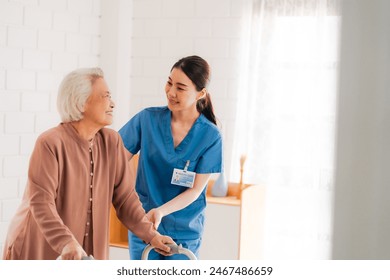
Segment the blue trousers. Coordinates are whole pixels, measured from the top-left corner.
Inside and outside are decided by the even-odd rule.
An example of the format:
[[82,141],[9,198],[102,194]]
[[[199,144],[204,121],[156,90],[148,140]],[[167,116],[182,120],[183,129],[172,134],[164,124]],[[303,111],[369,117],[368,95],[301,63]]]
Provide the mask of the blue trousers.
[[[128,233],[130,260],[140,260],[144,249],[147,245],[130,231]],[[192,240],[182,239],[173,239],[176,244],[181,245],[185,248],[191,250],[195,255],[198,259],[201,242],[201,238]],[[188,257],[182,254],[177,254],[170,256],[165,256],[161,255],[155,251],[151,250],[148,257],[148,260],[188,260]]]

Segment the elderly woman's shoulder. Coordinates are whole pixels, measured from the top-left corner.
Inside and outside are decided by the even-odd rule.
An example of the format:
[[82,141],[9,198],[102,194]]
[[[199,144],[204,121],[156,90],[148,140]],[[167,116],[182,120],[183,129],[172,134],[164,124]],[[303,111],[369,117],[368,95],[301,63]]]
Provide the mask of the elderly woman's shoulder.
[[62,138],[61,136],[63,133],[60,125],[53,127],[43,132],[38,136],[37,141],[38,142],[56,142]]
[[99,132],[102,136],[104,138],[117,141],[117,140],[121,139],[120,134],[115,130],[110,128],[104,127]]

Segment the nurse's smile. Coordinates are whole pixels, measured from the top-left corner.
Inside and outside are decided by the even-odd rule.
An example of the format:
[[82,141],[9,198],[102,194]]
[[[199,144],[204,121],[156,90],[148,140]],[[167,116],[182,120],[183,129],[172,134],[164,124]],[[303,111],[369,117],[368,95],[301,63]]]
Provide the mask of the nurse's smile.
[[171,99],[169,97],[168,99],[169,103],[173,105],[179,104],[179,102]]

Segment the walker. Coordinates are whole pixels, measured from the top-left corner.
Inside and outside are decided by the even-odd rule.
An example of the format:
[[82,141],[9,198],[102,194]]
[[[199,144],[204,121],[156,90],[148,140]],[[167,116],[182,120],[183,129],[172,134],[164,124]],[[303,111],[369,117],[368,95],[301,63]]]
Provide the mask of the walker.
[[[172,244],[166,244],[167,246],[171,248],[171,253],[176,254],[181,254],[185,255],[191,260],[197,260],[197,258],[194,253],[190,250],[182,247],[182,245]],[[154,248],[153,246],[149,244],[144,249],[142,255],[141,260],[147,260],[148,258],[149,252]]]

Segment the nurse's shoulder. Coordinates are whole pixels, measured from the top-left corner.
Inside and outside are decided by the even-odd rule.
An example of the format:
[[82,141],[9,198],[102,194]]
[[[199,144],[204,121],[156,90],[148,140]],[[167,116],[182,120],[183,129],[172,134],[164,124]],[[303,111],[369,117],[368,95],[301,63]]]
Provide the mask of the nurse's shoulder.
[[143,109],[131,117],[128,121],[119,131],[119,132],[122,136],[129,127],[134,127],[139,126],[147,120],[152,120],[160,118],[165,114],[166,114],[170,111],[169,110],[167,106],[163,106],[159,107],[148,107]]
[[154,115],[158,116],[161,115],[166,114],[170,112],[167,106],[161,106],[157,107],[149,107],[144,109],[139,113]]
[[132,121],[140,122],[142,123],[145,121],[151,121],[160,120],[165,116],[166,116],[171,113],[167,106],[161,106],[159,107],[149,107],[145,108],[135,115],[134,116]]
[[214,138],[220,138],[222,137],[220,128],[216,125],[210,121],[202,114],[201,114],[197,122],[197,123],[201,124],[201,128],[199,129],[202,129],[204,134],[210,136]]

